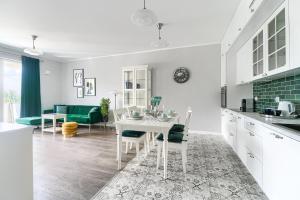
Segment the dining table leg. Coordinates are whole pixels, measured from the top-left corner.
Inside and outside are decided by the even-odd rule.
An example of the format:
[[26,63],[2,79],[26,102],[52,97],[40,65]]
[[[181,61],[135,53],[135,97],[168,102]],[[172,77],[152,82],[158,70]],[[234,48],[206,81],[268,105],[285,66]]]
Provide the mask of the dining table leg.
[[122,156],[122,130],[117,130],[117,135],[118,133],[117,138],[117,154],[118,166],[118,170],[121,170],[122,166],[122,160],[121,162]]
[[164,135],[163,138],[164,139],[163,143],[163,147],[164,159],[163,158],[164,164],[164,179],[167,179],[167,172],[168,156],[168,132],[164,131],[163,134]]

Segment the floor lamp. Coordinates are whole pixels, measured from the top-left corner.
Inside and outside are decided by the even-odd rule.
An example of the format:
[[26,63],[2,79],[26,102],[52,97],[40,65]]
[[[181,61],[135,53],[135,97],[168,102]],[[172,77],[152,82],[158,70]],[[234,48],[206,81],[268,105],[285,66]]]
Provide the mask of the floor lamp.
[[118,92],[117,90],[113,90],[109,92],[111,93],[110,94],[114,95],[114,108],[116,111],[116,105],[117,101],[116,103]]

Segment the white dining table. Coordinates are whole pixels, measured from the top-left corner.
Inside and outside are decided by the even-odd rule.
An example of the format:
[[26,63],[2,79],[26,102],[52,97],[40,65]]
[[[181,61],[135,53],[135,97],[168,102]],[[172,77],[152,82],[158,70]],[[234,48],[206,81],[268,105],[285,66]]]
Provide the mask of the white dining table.
[[134,120],[126,119],[122,119],[116,122],[115,121],[117,133],[117,150],[118,166],[118,170],[121,170],[122,166],[121,160],[122,156],[122,132],[125,130],[132,130],[139,131],[152,132],[163,133],[163,146],[164,152],[163,150],[164,156],[163,164],[164,168],[164,179],[168,178],[167,177],[167,173],[168,151],[168,134],[170,129],[175,123],[179,121],[179,117],[177,116],[168,121],[169,122],[163,122],[156,120],[150,119]]

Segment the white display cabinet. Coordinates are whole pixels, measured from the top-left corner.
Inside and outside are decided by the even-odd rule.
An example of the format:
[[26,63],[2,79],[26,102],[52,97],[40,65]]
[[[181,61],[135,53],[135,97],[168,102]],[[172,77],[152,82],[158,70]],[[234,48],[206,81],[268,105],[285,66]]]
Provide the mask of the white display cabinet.
[[140,108],[145,108],[150,104],[151,92],[151,71],[148,65],[142,65],[140,66],[131,66],[125,67],[122,69],[123,85],[123,107],[125,108],[131,106],[136,106]]

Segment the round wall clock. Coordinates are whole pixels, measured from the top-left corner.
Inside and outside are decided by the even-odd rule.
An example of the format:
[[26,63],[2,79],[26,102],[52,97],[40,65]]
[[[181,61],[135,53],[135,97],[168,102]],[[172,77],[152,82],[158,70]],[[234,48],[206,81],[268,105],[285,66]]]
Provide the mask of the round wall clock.
[[190,76],[188,69],[183,67],[181,67],[177,69],[174,71],[173,80],[174,78],[175,82],[180,83],[184,83],[188,81]]

